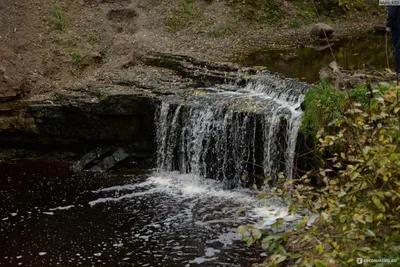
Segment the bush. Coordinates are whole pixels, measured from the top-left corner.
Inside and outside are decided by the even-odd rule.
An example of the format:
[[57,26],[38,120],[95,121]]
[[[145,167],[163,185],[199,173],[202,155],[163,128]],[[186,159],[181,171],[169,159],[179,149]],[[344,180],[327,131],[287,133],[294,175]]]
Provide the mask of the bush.
[[[361,104],[363,108],[367,108],[371,105],[376,105],[379,103],[376,99],[381,99],[389,87],[385,86],[380,86],[371,87],[371,85],[360,85],[356,88],[350,91],[348,96],[346,92],[337,90],[331,85],[330,81],[326,79],[322,79],[314,88],[306,93],[305,99],[303,105],[304,110],[305,110],[301,127],[302,133],[307,136],[315,137],[319,129],[324,128],[327,133],[332,133],[338,128],[333,125],[329,125],[329,123],[337,119],[341,118],[345,115],[346,105],[348,105],[346,98],[350,97],[349,102],[357,102]],[[375,96],[371,98],[371,93]],[[319,141],[316,138],[315,141]]]
[[[321,166],[332,165],[332,168],[321,168],[319,173],[325,183],[319,188],[312,187],[308,176],[286,182],[282,188],[274,190],[289,203],[291,212],[307,209],[317,217],[311,229],[304,230],[309,218],[305,216],[294,231],[264,237],[262,232],[242,227],[239,230],[246,241],[250,244],[258,240],[273,254],[268,262],[260,264],[260,266],[271,266],[284,262],[299,266],[351,266],[356,264],[355,259],[397,259],[400,252],[400,111],[400,87],[391,87],[382,97],[378,91],[366,104],[356,103],[346,96],[340,104],[344,110],[341,115],[328,123],[340,130],[332,135],[321,129],[318,133],[318,152],[321,159]],[[328,150],[333,157],[326,159],[322,156]],[[251,235],[251,242],[247,241]]]

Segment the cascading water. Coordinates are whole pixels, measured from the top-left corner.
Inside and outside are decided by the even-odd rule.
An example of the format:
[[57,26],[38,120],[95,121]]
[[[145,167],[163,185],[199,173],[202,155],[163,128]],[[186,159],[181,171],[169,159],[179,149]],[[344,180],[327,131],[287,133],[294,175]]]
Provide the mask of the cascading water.
[[303,100],[305,91],[309,88],[306,84],[289,79],[283,79],[276,75],[266,73],[252,76],[248,81],[246,86],[228,85],[191,91],[181,97],[166,97],[163,101],[157,119],[157,163],[159,171],[172,171],[177,170],[183,173],[191,173],[199,176],[221,180],[229,187],[235,187],[244,181],[249,182],[249,177],[257,175],[276,177],[277,173],[283,171],[288,179],[292,178],[294,170],[294,163],[297,137],[302,115],[300,105]]
[[147,172],[141,175],[92,176],[88,174],[75,175],[57,165],[52,170],[47,162],[40,163],[31,170],[29,165],[14,163],[12,167],[0,163],[0,181],[5,187],[5,197],[0,199],[4,217],[0,217],[0,227],[4,233],[3,246],[0,252],[0,265],[16,263],[32,266],[119,265],[142,266],[249,266],[255,262],[263,262],[269,255],[254,247],[248,248],[238,239],[237,230],[238,225],[254,224],[263,229],[268,228],[279,219],[285,219],[284,227],[288,227],[300,216],[289,214],[288,207],[280,199],[269,197],[258,199],[255,191],[238,185],[253,175],[273,175],[279,171],[284,171],[289,179],[293,172],[297,134],[302,113],[299,109],[307,85],[290,80],[283,80],[271,74],[252,76],[246,86],[227,85],[219,87],[191,90],[163,99],[157,118],[158,172]]

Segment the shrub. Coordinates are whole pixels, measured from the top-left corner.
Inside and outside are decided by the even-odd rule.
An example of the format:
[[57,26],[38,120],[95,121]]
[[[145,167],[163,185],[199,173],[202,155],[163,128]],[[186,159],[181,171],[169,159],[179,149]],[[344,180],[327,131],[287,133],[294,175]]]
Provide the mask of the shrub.
[[[371,259],[397,259],[400,252],[400,105],[400,87],[391,87],[382,97],[379,92],[371,97],[368,105],[357,103],[345,97],[341,105],[344,109],[343,115],[328,123],[341,130],[331,135],[322,129],[318,132],[318,152],[321,158],[321,166],[325,166],[328,161],[333,168],[320,168],[320,174],[324,183],[320,188],[311,187],[308,175],[286,182],[282,188],[274,191],[289,203],[291,212],[307,209],[317,217],[310,230],[305,229],[308,219],[306,215],[294,231],[267,236],[259,230],[255,231],[252,227],[242,227],[238,230],[249,245],[258,240],[273,254],[268,261],[259,266],[270,266],[285,262],[297,266],[354,266],[356,258]],[[328,149],[332,157],[327,159],[322,158]]]
[[[315,137],[319,129],[324,128],[326,132],[331,133],[338,128],[333,125],[329,125],[329,123],[344,116],[344,113],[348,104],[347,99],[350,95],[349,102],[357,102],[361,104],[363,108],[367,108],[371,105],[375,105],[379,103],[377,100],[383,97],[389,86],[379,86],[371,87],[371,85],[360,85],[356,88],[351,90],[348,97],[346,92],[337,90],[331,85],[330,81],[326,79],[322,79],[314,88],[306,93],[305,99],[303,105],[304,110],[305,110],[301,127],[302,132],[307,136]],[[370,97],[372,93],[375,97]]]

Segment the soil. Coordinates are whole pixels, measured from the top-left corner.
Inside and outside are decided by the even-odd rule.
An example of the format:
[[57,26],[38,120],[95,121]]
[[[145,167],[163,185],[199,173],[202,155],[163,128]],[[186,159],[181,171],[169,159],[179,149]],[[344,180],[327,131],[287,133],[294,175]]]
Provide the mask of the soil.
[[[0,64],[4,70],[0,69],[0,85],[1,93],[10,97],[29,97],[37,98],[46,97],[60,90],[81,83],[99,83],[107,81],[128,72],[131,77],[154,73],[154,77],[158,77],[160,72],[155,67],[143,66],[141,57],[150,52],[162,52],[185,55],[214,62],[227,62],[262,47],[273,46],[296,46],[311,41],[309,33],[312,25],[305,26],[293,29],[288,26],[271,26],[251,23],[237,18],[230,7],[222,0],[209,3],[202,1],[194,2],[203,12],[198,18],[179,31],[171,32],[165,22],[167,17],[173,15],[173,9],[181,2],[177,0],[46,0],[1,0],[0,5]],[[335,34],[341,36],[351,34],[384,24],[384,16],[377,14],[363,17],[352,15],[331,21]],[[7,71],[7,77],[13,77],[5,87],[1,75]],[[292,8],[289,1],[283,1],[288,9]]]

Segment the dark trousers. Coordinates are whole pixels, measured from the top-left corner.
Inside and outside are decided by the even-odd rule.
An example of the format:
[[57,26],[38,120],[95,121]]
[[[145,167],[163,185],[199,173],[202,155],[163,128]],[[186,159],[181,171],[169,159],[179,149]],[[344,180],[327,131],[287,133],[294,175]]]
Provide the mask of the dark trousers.
[[392,28],[391,30],[392,34],[392,38],[393,42],[395,59],[396,65],[396,73],[400,73],[400,35],[400,28]]

